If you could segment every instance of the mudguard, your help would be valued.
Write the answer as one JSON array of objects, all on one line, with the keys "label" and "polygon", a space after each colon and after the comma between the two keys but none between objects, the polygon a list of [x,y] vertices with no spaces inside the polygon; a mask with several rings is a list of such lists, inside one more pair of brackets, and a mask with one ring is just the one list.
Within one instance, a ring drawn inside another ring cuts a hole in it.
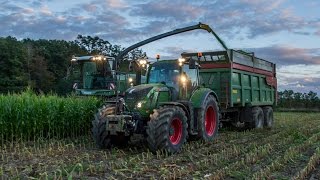
[{"label": "mudguard", "polygon": [[174,106],[178,106],[182,108],[186,113],[186,114],[189,119],[190,113],[189,112],[189,108],[187,107],[183,104],[179,102],[161,102],[160,101],[159,106],[171,105]]},{"label": "mudguard", "polygon": [[204,101],[207,97],[207,96],[212,95],[216,98],[216,99],[219,104],[219,100],[215,92],[208,88],[200,88],[196,90],[195,90],[192,95],[190,99],[190,100],[192,103],[194,108],[201,108]]}]

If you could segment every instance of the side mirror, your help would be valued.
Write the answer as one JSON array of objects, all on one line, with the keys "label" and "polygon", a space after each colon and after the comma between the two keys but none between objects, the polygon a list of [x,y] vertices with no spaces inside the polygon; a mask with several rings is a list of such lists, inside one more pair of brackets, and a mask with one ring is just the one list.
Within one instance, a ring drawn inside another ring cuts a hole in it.
[{"label": "side mirror", "polygon": [[189,63],[189,69],[196,69],[196,63],[194,59],[190,58]]}]

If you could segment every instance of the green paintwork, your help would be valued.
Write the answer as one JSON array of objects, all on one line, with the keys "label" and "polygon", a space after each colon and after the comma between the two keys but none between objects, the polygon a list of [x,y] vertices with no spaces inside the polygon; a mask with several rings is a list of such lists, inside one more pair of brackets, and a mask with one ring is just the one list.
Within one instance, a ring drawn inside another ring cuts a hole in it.
[{"label": "green paintwork", "polygon": [[[149,114],[153,112],[152,110],[158,107],[160,102],[166,102],[170,100],[170,97],[168,91],[164,91],[164,90],[168,90],[166,86],[166,85],[159,83],[153,83],[151,84],[143,84],[132,87],[126,90],[125,95],[125,99],[126,105],[129,110],[133,112],[139,112],[142,117],[149,117]],[[141,107],[139,109],[137,106],[138,103],[141,103]],[[135,96],[131,96],[131,94],[133,95],[134,93],[138,93],[137,95],[135,94]]]},{"label": "green paintwork", "polygon": [[[144,84],[132,87],[127,90],[125,95],[125,99],[126,105],[130,111],[134,112],[138,112],[144,118],[149,118],[150,113],[153,113],[153,109],[155,109],[169,102],[184,100],[191,101],[197,108],[201,107],[202,102],[205,95],[212,91],[207,88],[198,88],[193,91],[189,90],[182,86],[182,84],[178,83],[178,88],[177,92],[178,98],[177,100],[173,100],[173,98],[170,94],[169,86],[162,83],[147,83],[149,84]],[[182,71],[181,67],[176,64],[178,64],[177,60],[164,60],[157,62],[150,66],[149,70],[154,66],[159,65],[165,67],[176,67],[181,76]],[[151,77],[150,77],[150,71],[147,75],[147,82],[149,82]],[[137,106],[138,103],[141,103],[141,107],[139,109]],[[136,93],[140,92],[143,94],[138,94]],[[136,96],[134,96],[135,92]]]},{"label": "green paintwork", "polygon": [[268,85],[267,85],[265,76],[238,70],[233,70],[232,73],[232,87],[231,85],[232,91],[232,105],[235,106],[245,106],[246,104],[253,105],[273,105],[275,101],[274,96],[275,92],[274,88]]},{"label": "green paintwork", "polygon": [[209,88],[217,94],[221,108],[226,109],[232,107],[243,107],[247,105],[252,106],[257,106],[272,105],[276,104],[275,94],[276,90],[275,88],[267,84],[266,79],[266,75],[259,74],[231,68],[232,63],[236,63],[249,68],[256,69],[258,68],[263,71],[271,73],[275,65],[270,62],[254,57],[241,51],[229,50],[226,52],[219,52],[219,54],[228,54],[228,57],[223,60],[224,61],[219,60],[207,61],[204,60],[200,62],[200,64],[205,62],[207,66],[208,64],[217,65],[225,64],[230,66],[229,68],[216,68],[200,69],[200,81],[205,87]]},{"label": "green paintwork", "polygon": [[[77,95],[98,96],[104,96],[109,97],[116,96],[116,92],[115,87],[117,87],[117,91],[121,94],[128,88],[130,87],[130,83],[128,81],[129,77],[135,77],[135,74],[117,72],[116,79],[117,80],[113,79],[112,72],[112,68],[113,60],[97,61],[92,60],[93,56],[83,56],[75,58],[78,59],[74,63],[73,73],[78,81],[78,87],[75,91]],[[128,66],[125,62],[121,67]]]},{"label": "green paintwork", "polygon": [[230,85],[230,69],[224,68],[217,68],[213,69],[208,69],[200,70],[200,81],[204,86],[205,87],[210,89],[217,94],[217,98],[222,105],[225,106],[226,103],[229,102],[228,95],[230,91],[229,89]]},{"label": "green paintwork", "polygon": [[275,90],[272,86],[267,85],[265,76],[238,70],[224,68],[218,69],[207,69],[204,71],[200,70],[201,81],[205,87],[209,88],[216,93],[222,106],[222,107],[226,107],[245,106],[246,104],[254,106],[257,105],[272,105],[275,103],[274,94]]},{"label": "green paintwork", "polygon": [[211,89],[207,88],[200,88],[196,90],[195,90],[190,99],[190,100],[192,103],[194,108],[201,108],[202,106],[202,104],[208,94],[213,94],[213,91]]}]

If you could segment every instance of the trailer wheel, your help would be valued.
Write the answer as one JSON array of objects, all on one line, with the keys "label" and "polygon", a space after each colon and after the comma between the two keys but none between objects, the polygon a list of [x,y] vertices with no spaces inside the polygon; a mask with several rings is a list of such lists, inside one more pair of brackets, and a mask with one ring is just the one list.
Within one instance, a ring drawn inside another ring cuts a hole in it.
[{"label": "trailer wheel", "polygon": [[273,111],[272,107],[268,106],[267,106],[263,108],[264,120],[264,127],[268,128],[272,128],[274,119],[273,116]]},{"label": "trailer wheel", "polygon": [[213,141],[213,140],[217,134],[218,130],[219,118],[219,109],[216,100],[213,96],[209,95],[204,102],[202,108],[198,110],[198,126],[199,130],[198,137],[207,142]]},{"label": "trailer wheel", "polygon": [[150,115],[150,121],[148,122],[148,126],[146,131],[147,133],[147,140],[150,150],[155,153],[158,150],[163,150],[168,152],[171,154],[175,153],[180,152],[183,145],[186,141],[187,137],[187,130],[188,126],[187,122],[187,118],[183,109],[177,106],[166,106],[164,107],[160,107],[159,109],[155,109],[153,114]]},{"label": "trailer wheel", "polygon": [[257,106],[258,107],[253,107],[252,110],[252,117],[251,128],[255,128],[259,129],[263,128],[264,124],[264,116],[262,108]]},{"label": "trailer wheel", "polygon": [[106,105],[99,109],[97,113],[95,114],[95,118],[92,122],[93,127],[92,128],[92,132],[94,140],[97,145],[100,149],[104,149],[112,147],[111,146],[111,138],[107,131],[106,130],[106,116],[114,113],[115,111],[115,106],[111,104],[107,105]]}]

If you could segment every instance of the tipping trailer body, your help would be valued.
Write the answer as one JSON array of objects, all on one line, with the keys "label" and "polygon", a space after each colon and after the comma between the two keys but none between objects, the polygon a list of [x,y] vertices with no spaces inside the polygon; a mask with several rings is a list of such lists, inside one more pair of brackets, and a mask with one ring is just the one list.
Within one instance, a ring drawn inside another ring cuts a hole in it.
[{"label": "tipping trailer body", "polygon": [[276,77],[276,65],[271,62],[255,57],[253,53],[248,53],[241,51],[230,49],[225,51],[202,52],[200,57],[198,53],[183,53],[182,56],[192,58],[198,61],[201,67],[199,73],[200,82],[206,87],[212,89],[217,95],[220,105],[222,111],[228,110],[228,108],[232,108],[250,106],[271,106],[276,105],[277,80]]}]

